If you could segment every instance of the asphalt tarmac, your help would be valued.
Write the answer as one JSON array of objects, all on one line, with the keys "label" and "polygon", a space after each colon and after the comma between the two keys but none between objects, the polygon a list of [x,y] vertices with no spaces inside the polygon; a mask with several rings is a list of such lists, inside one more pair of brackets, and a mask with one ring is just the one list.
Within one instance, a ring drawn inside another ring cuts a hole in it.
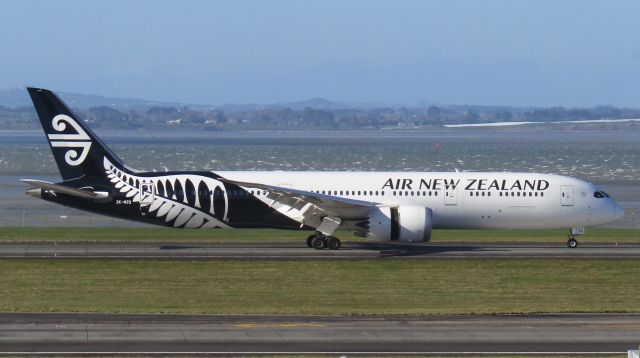
[{"label": "asphalt tarmac", "polygon": [[476,353],[580,353],[625,353],[629,349],[637,349],[640,338],[640,315],[627,314],[510,316],[445,316],[423,317],[387,316],[357,317],[289,316],[208,316],[39,313],[21,314],[0,314],[0,351],[4,354],[107,354],[118,353],[131,355],[142,354],[183,354],[187,355],[210,354],[227,355],[252,353],[273,354],[282,353],[387,354],[433,354],[442,353],[458,355]]},{"label": "asphalt tarmac", "polygon": [[371,243],[345,243],[340,250],[317,250],[309,248],[303,243],[235,243],[231,244],[215,243],[1,243],[0,248],[0,258],[59,259],[129,259],[214,260],[218,259],[315,260],[394,259],[519,259],[523,258],[538,259],[640,259],[640,244],[585,244],[573,249],[567,248],[563,243],[551,244],[450,244],[434,243],[414,245],[394,245]]}]

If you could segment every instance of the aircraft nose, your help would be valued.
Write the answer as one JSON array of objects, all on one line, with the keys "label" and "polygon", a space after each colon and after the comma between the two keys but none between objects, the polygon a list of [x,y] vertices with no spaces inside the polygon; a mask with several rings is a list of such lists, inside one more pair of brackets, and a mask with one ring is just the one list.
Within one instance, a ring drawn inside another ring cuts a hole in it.
[{"label": "aircraft nose", "polygon": [[613,214],[614,220],[618,220],[622,218],[624,215],[624,209],[618,204],[614,202],[614,209]]}]

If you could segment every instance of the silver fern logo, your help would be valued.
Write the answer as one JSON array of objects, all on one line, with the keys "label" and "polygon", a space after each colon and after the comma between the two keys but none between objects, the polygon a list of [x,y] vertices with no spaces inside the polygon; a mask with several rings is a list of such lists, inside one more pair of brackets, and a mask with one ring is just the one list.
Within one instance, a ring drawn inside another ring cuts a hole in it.
[{"label": "silver fern logo", "polygon": [[[91,142],[89,137],[86,133],[74,119],[66,115],[61,114],[55,116],[52,120],[52,126],[55,131],[60,132],[65,132],[68,123],[76,132],[75,134],[49,134],[48,136],[52,147],[61,148],[71,148],[65,152],[65,162],[72,166],[77,166],[83,163],[87,156],[92,143]],[[78,153],[78,149],[81,149],[80,153]]]},{"label": "silver fern logo", "polygon": [[[223,183],[212,178],[196,175],[162,175],[151,177],[144,177],[122,171],[104,157],[103,164],[107,178],[116,189],[123,193],[126,198],[139,205],[142,212],[149,216],[153,216],[164,221],[167,226],[186,228],[213,228],[218,227],[227,228],[228,200]],[[192,186],[194,182],[199,184],[196,186]]]}]

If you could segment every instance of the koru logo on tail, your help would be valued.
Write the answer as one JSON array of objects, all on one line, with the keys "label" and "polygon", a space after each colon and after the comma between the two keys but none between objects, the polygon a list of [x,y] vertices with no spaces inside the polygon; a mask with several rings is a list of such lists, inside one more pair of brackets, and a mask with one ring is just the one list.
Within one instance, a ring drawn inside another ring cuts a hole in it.
[{"label": "koru logo on tail", "polygon": [[[86,158],[92,143],[91,142],[89,137],[86,133],[74,119],[66,115],[61,114],[53,117],[52,122],[53,129],[58,132],[62,132],[66,130],[68,124],[78,133],[74,134],[49,134],[48,137],[52,147],[73,148],[66,151],[65,156],[66,163],[72,166],[76,166],[82,164]],[[79,155],[77,149],[81,149]]]}]

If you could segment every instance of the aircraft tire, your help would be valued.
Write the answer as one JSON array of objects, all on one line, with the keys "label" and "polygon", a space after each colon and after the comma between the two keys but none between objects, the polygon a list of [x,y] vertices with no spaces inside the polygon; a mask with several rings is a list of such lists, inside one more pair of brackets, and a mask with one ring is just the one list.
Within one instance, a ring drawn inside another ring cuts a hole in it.
[{"label": "aircraft tire", "polygon": [[326,243],[327,247],[331,250],[338,250],[341,246],[341,241],[336,237],[332,236],[328,236],[326,239]]},{"label": "aircraft tire", "polygon": [[326,238],[320,235],[318,235],[311,240],[311,244],[314,249],[318,250],[322,250],[327,247],[327,243]]},{"label": "aircraft tire", "polygon": [[310,235],[306,240],[306,243],[309,248],[310,248],[314,247],[312,245],[312,240],[319,235],[316,234],[314,234]]},{"label": "aircraft tire", "polygon": [[567,242],[567,246],[570,248],[577,248],[578,245],[578,241],[575,239],[574,238],[570,238]]}]

